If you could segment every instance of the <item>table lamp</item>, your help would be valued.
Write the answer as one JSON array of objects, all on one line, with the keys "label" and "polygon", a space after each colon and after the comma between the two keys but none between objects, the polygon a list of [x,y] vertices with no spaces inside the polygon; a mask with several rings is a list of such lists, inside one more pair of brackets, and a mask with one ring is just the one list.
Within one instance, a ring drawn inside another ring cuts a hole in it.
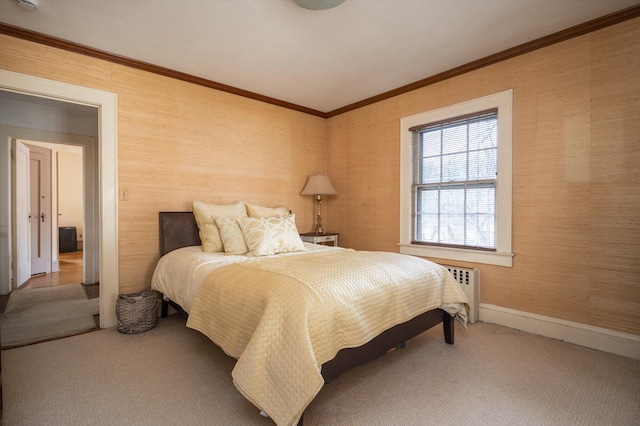
[{"label": "table lamp", "polygon": [[299,195],[312,195],[316,197],[317,205],[317,212],[315,229],[314,234],[324,234],[325,232],[322,226],[321,217],[321,207],[322,195],[336,195],[337,193],[330,181],[328,176],[319,174],[309,176],[305,186]]}]

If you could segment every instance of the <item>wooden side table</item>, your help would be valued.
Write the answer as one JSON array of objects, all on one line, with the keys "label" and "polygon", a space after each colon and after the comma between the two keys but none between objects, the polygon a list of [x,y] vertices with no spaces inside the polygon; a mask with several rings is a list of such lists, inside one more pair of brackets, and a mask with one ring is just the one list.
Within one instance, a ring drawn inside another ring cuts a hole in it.
[{"label": "wooden side table", "polygon": [[338,246],[338,241],[339,233],[326,233],[322,234],[310,233],[304,233],[300,235],[302,240],[306,242],[323,245],[328,245],[336,247]]}]

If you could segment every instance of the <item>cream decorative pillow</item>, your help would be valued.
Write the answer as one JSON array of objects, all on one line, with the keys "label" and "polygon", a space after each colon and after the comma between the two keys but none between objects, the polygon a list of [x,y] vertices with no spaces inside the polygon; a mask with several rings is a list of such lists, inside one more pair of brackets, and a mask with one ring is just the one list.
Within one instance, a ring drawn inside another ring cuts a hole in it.
[{"label": "cream decorative pillow", "polygon": [[259,206],[246,203],[246,207],[247,211],[249,217],[266,217],[264,218],[285,216],[289,215],[289,211],[287,207],[283,206],[275,207],[275,208]]},{"label": "cream decorative pillow", "polygon": [[238,221],[248,249],[252,255],[259,256],[270,255],[280,253],[306,250],[295,225],[295,214],[283,217],[274,217],[266,218],[262,217],[250,218],[240,218]]},{"label": "cream decorative pillow", "polygon": [[199,230],[199,235],[202,242],[203,251],[208,252],[220,252],[224,250],[223,245],[215,219],[219,217],[228,218],[247,217],[245,204],[242,202],[226,205],[215,205],[197,201],[193,203],[193,211]]},{"label": "cream decorative pillow", "polygon": [[219,231],[224,250],[226,254],[246,254],[248,250],[243,238],[241,230],[237,220],[234,218],[225,218],[217,217],[215,221]]}]

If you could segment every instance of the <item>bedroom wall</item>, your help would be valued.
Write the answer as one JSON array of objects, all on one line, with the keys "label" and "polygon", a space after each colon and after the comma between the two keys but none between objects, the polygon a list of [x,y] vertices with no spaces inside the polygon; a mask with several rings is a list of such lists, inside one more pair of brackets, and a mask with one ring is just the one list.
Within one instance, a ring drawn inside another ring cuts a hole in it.
[{"label": "bedroom wall", "polygon": [[482,270],[481,302],[640,335],[640,150],[640,20],[635,19],[378,103],[327,120],[61,50],[0,35],[0,68],[118,93],[119,273],[121,293],[135,291],[147,287],[158,255],[158,210],[190,210],[191,201],[230,202],[240,199],[266,205],[285,204],[297,213],[299,230],[311,229],[314,217],[313,201],[298,195],[307,175],[327,170],[339,194],[325,200],[323,221],[327,230],[340,232],[341,245],[358,249],[398,251],[399,225],[399,121],[402,117],[507,89],[514,88],[513,268],[457,263]]},{"label": "bedroom wall", "polygon": [[513,153],[513,251],[515,255],[512,268],[438,260],[442,263],[476,267],[481,270],[481,302],[585,324],[640,335],[640,166],[640,18],[539,50],[365,107],[329,119],[328,148],[329,173],[338,193],[328,201],[327,229],[340,233],[341,244],[358,249],[398,251],[399,231],[399,188],[400,118],[512,88],[514,92]]},{"label": "bedroom wall", "polygon": [[119,65],[6,36],[0,34],[0,68],[11,71],[116,93],[118,97],[118,172],[119,280],[121,293],[137,291],[147,287],[158,258],[158,211],[190,210],[194,200],[216,203],[230,203],[241,199],[257,204],[271,206],[284,204],[296,213],[298,227],[302,230],[311,229],[314,217],[313,199],[299,195],[308,175],[326,171],[326,120],[321,118]]}]

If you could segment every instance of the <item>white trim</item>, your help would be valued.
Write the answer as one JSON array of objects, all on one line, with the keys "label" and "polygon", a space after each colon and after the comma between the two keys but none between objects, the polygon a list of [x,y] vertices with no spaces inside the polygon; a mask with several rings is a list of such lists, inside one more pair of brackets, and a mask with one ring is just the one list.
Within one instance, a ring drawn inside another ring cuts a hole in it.
[{"label": "white trim", "polygon": [[[400,171],[400,240],[399,244],[401,253],[429,257],[511,267],[513,254],[511,241],[512,229],[512,119],[513,91],[509,89],[501,92],[449,106],[401,118],[400,134],[401,142]],[[496,187],[496,241],[497,253],[467,249],[455,249],[411,244],[411,194],[412,176],[411,133],[409,128],[430,122],[438,121],[491,108],[498,108],[498,175]]]},{"label": "white trim", "polygon": [[427,246],[407,244],[408,245],[399,244],[400,252],[404,254],[433,258],[461,261],[474,263],[489,264],[507,267],[512,267],[512,262],[513,254],[488,251],[475,250],[471,250],[456,248],[433,246]]},{"label": "white trim", "polygon": [[17,73],[0,69],[0,89],[31,95],[94,106],[99,109],[99,143],[100,197],[100,224],[99,228],[100,242],[99,248],[100,294],[100,324],[102,328],[112,327],[116,325],[115,305],[119,289],[118,274],[118,222],[117,185],[117,95],[113,93]]},{"label": "white trim", "polygon": [[640,336],[554,318],[483,303],[479,304],[479,320],[483,322],[492,323],[551,338],[634,359],[640,360]]}]

